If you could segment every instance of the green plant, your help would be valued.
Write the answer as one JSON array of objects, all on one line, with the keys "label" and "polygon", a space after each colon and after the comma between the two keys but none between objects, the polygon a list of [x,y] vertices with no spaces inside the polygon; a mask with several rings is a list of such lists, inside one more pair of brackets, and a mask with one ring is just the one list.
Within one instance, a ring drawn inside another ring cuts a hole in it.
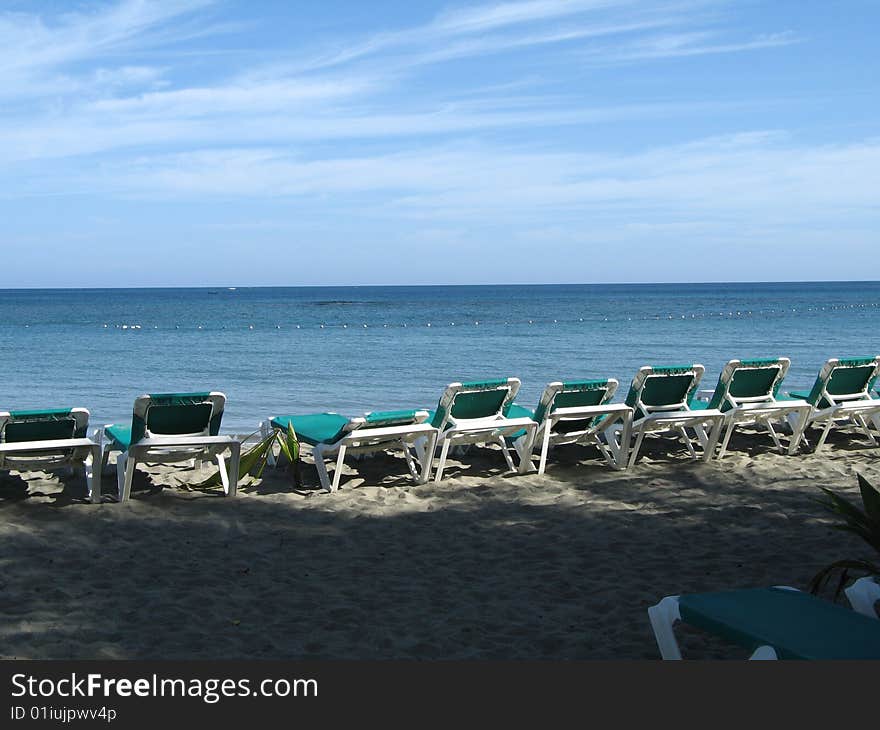
[{"label": "green plant", "polygon": [[[818,500],[827,510],[840,518],[841,522],[833,527],[835,529],[856,534],[880,556],[880,491],[869,482],[862,475],[858,477],[863,509],[843,497],[826,488],[821,488],[827,498]],[[880,576],[880,567],[875,559],[857,558],[837,561],[823,568],[811,581],[810,590],[813,594],[819,593],[831,580],[836,573],[840,575],[834,594],[835,599],[841,594],[852,571],[858,571],[861,575]]]},{"label": "green plant", "polygon": [[[289,424],[287,431],[273,430],[240,456],[239,471],[240,476],[251,474],[257,478],[261,477],[271,452],[276,443],[279,445],[281,454],[285,457],[287,464],[287,469],[295,487],[299,489],[302,485],[300,454],[300,445],[293,429]],[[195,486],[197,488],[207,488],[219,486],[221,482],[219,470]]]}]

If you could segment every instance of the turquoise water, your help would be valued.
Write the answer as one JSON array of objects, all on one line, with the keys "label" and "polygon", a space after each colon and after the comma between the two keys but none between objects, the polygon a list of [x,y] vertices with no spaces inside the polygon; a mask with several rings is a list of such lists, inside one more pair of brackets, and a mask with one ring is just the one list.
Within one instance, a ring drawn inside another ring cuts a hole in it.
[{"label": "turquoise water", "polygon": [[434,405],[444,386],[451,381],[516,376],[524,382],[518,402],[531,406],[550,380],[616,376],[624,389],[640,365],[701,362],[707,369],[703,385],[710,388],[728,359],[784,355],[793,359],[788,385],[809,386],[823,361],[830,357],[880,354],[880,282],[853,283],[415,287],[350,287],[57,290],[0,290],[0,409],[55,406],[86,406],[95,424],[129,419],[133,400],[139,393],[218,389],[229,396],[224,429],[248,433],[267,415],[330,410],[353,415],[372,410]]}]

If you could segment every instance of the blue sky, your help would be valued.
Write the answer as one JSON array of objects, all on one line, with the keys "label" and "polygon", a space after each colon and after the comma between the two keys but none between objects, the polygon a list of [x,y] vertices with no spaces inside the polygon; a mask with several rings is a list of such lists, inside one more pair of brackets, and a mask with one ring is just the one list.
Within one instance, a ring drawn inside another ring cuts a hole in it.
[{"label": "blue sky", "polygon": [[0,287],[85,286],[375,284],[877,279],[880,172],[879,4],[873,0],[830,3],[807,0],[518,0],[507,2],[310,2],[210,0],[51,2],[0,1]]}]

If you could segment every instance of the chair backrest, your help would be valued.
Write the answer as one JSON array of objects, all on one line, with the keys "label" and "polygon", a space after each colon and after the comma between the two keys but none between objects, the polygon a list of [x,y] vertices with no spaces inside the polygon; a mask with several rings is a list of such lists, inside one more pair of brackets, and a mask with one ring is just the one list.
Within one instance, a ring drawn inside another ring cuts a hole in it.
[{"label": "chair backrest", "polygon": [[73,408],[71,409],[55,409],[24,411],[0,412],[0,443],[13,443],[80,438],[86,438],[90,412],[84,408]]},{"label": "chair backrest", "polygon": [[504,415],[513,401],[520,387],[520,381],[517,377],[496,380],[453,383],[448,386],[441,397],[431,425],[441,429],[451,422]]},{"label": "chair backrest", "polygon": [[371,412],[362,417],[352,418],[346,426],[345,431],[359,430],[403,426],[422,423],[427,420],[429,413],[425,410],[398,410],[396,411],[389,411]]},{"label": "chair backrest", "polygon": [[660,367],[646,366],[640,368],[631,385],[625,401],[625,403],[634,409],[634,418],[641,418],[654,412],[690,410],[690,404],[704,372],[704,366],[700,364],[687,365],[665,366]]},{"label": "chair backrest", "polygon": [[219,392],[150,394],[138,397],[135,401],[132,422],[131,444],[133,444],[148,436],[177,435],[218,435],[227,396]]},{"label": "chair backrest", "polygon": [[[547,385],[540,399],[533,418],[539,425],[550,414],[559,408],[571,408],[601,405],[611,400],[618,388],[618,381],[612,378],[561,382],[553,382]],[[586,430],[593,425],[597,417],[586,419],[557,421],[556,430],[566,432]]]},{"label": "chair backrest", "polygon": [[825,408],[847,401],[871,398],[870,392],[880,375],[880,355],[875,357],[830,359],[823,365],[807,399],[810,404],[817,408]]},{"label": "chair backrest", "polygon": [[790,360],[786,357],[764,359],[730,360],[722,372],[707,408],[725,411],[744,403],[774,402],[790,365]]}]

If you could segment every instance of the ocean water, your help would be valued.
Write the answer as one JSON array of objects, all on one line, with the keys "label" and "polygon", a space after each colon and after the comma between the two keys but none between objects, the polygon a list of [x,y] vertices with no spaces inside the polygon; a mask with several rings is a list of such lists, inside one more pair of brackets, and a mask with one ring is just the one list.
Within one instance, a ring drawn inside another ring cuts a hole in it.
[{"label": "ocean water", "polygon": [[639,366],[700,362],[707,368],[702,387],[711,388],[728,359],[787,355],[793,360],[787,386],[809,386],[826,358],[880,354],[880,282],[731,284],[237,288],[62,290],[0,290],[0,409],[85,405],[96,424],[129,420],[134,397],[145,392],[221,390],[229,396],[223,430],[249,434],[268,415],[334,411],[354,416],[370,410],[434,406],[446,384],[452,381],[517,376],[524,382],[517,402],[533,406],[547,381],[612,376],[621,381],[620,400]]}]

